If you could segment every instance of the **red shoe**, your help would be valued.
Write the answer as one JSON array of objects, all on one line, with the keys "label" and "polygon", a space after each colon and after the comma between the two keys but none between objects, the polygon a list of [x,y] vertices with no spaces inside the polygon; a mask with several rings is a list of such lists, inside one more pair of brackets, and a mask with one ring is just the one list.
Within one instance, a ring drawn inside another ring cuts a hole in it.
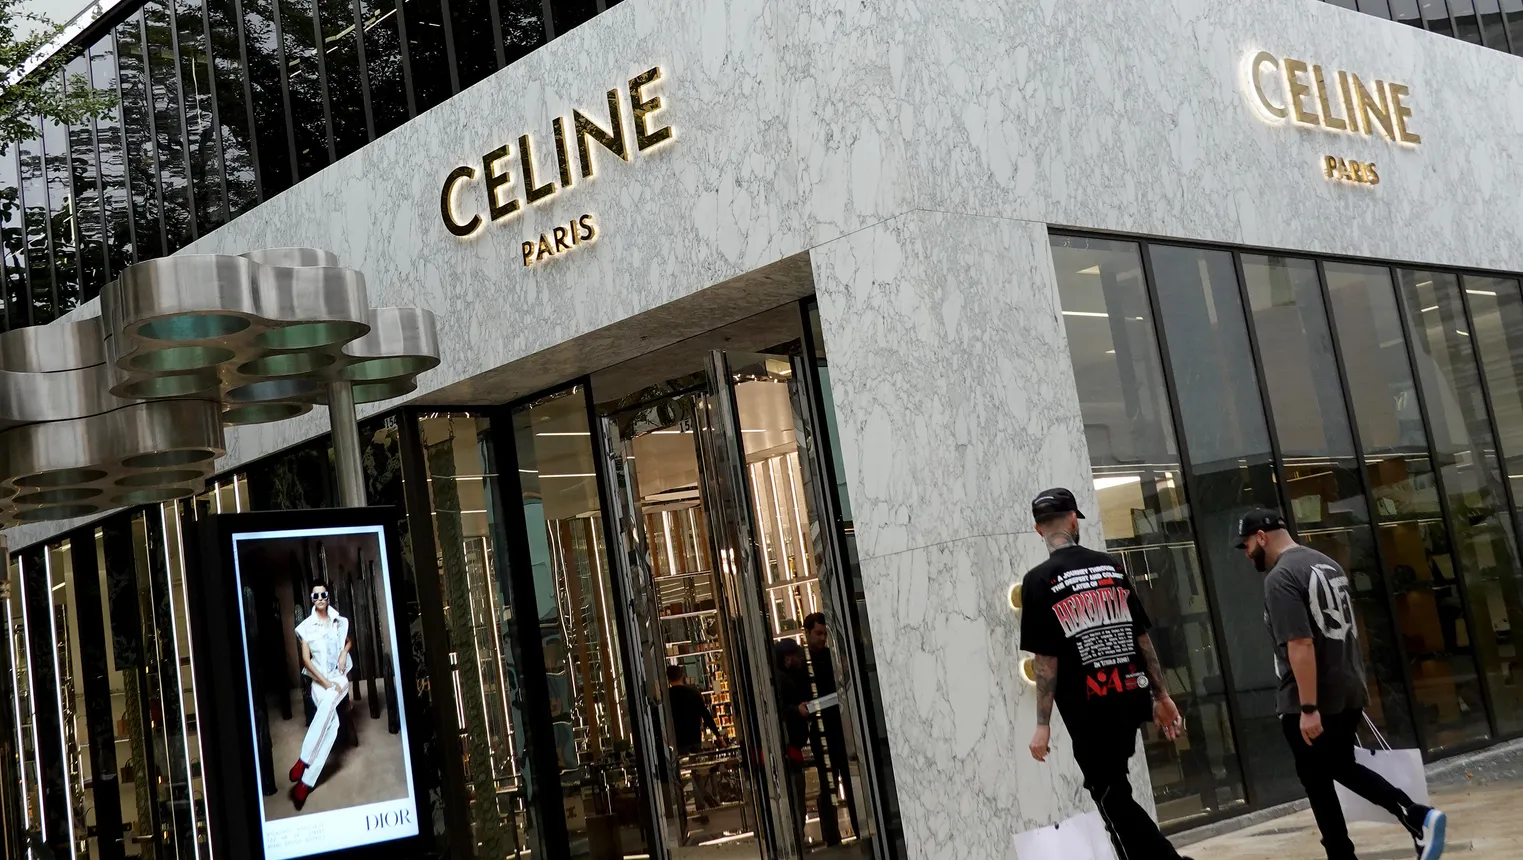
[{"label": "red shoe", "polygon": [[311,788],[304,783],[299,782],[292,788],[291,795],[296,810],[300,811],[303,807],[307,799],[311,792]]},{"label": "red shoe", "polygon": [[289,772],[289,779],[293,782],[298,782],[304,774],[307,764],[299,759]]}]

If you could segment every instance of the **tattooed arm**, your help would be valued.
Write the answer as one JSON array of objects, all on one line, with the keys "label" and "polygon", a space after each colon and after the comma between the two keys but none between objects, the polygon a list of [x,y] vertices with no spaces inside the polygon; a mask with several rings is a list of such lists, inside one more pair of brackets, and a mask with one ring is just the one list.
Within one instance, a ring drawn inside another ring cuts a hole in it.
[{"label": "tattooed arm", "polygon": [[1143,656],[1154,699],[1154,715],[1156,723],[1167,738],[1171,740],[1177,738],[1183,727],[1183,719],[1171,697],[1156,649],[1148,633],[1144,632],[1138,636],[1139,651]]},{"label": "tattooed arm", "polygon": [[1030,746],[1030,750],[1036,761],[1044,761],[1049,751],[1050,735],[1050,724],[1058,680],[1058,658],[1044,655],[1035,655],[1033,661],[1033,670],[1037,691],[1037,717],[1038,727]]}]

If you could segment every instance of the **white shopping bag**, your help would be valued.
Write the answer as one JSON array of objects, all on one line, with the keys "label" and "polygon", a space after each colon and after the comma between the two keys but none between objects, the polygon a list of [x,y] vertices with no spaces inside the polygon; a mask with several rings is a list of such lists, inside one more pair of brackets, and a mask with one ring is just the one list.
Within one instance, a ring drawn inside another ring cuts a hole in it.
[{"label": "white shopping bag", "polygon": [[1066,820],[1056,825],[1016,834],[1013,839],[1017,860],[1116,860],[1109,836],[1099,812],[1090,812]]},{"label": "white shopping bag", "polygon": [[[1355,761],[1378,774],[1395,787],[1403,791],[1417,804],[1428,805],[1429,797],[1421,752],[1413,749],[1392,749],[1366,714],[1365,721],[1381,748],[1367,749],[1356,744]],[[1338,783],[1336,789],[1346,820],[1401,824],[1386,810],[1373,804]]]}]

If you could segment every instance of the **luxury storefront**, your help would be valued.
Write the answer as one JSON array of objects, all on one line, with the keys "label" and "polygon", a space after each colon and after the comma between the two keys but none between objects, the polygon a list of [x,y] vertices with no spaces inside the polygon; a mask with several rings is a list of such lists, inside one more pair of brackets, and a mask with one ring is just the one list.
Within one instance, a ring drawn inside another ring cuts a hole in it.
[{"label": "luxury storefront", "polygon": [[[851,4],[626,0],[547,42],[340,158],[337,149],[277,195],[259,174],[251,204],[180,235],[179,255],[318,246],[366,275],[370,305],[415,304],[438,315],[441,361],[409,399],[367,407],[361,424],[368,502],[389,507],[402,538],[398,620],[420,709],[408,718],[428,856],[488,860],[506,857],[1007,857],[1012,833],[1065,818],[1088,804],[1062,728],[1047,765],[1024,753],[1035,718],[1010,587],[1045,554],[1026,513],[1037,488],[1068,484],[1091,514],[1085,539],[1119,554],[1136,579],[1190,731],[1175,743],[1147,735],[1133,777],[1171,830],[1284,801],[1298,792],[1273,722],[1273,666],[1261,619],[1260,578],[1227,537],[1241,510],[1268,503],[1351,571],[1375,717],[1392,738],[1439,758],[1523,734],[1513,622],[1523,623],[1523,399],[1522,85],[1516,57],[1309,0],[1216,3],[1208,20],[1190,3],[962,4],[931,18]],[[221,778],[203,665],[224,639],[185,620],[204,586],[191,536],[209,513],[337,508],[326,424],[321,413],[230,429],[215,483],[195,498],[11,529],[0,792],[12,857],[33,832],[62,857],[243,857],[222,822],[256,790]],[[823,612],[831,649],[806,660],[814,682],[839,688],[839,732],[821,722],[799,769],[787,760],[774,653]],[[731,742],[677,750],[667,667],[681,667]],[[362,750],[392,734],[381,666],[362,654],[351,715]],[[309,707],[295,663],[269,661],[271,735],[301,725]],[[297,566],[344,598],[356,571],[316,551]],[[285,621],[306,595],[255,595]]]}]

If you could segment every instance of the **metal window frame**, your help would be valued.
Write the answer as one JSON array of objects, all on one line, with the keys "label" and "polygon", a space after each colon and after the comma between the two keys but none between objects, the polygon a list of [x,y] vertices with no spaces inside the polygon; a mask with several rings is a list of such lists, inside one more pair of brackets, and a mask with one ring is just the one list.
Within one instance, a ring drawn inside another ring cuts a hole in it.
[{"label": "metal window frame", "polygon": [[[1442,465],[1439,460],[1431,423],[1427,397],[1417,370],[1416,346],[1405,306],[1398,267],[1394,265],[1375,267],[1385,269],[1389,278],[1408,361],[1408,370],[1411,374],[1434,477],[1444,527],[1450,542],[1451,558],[1456,572],[1455,585],[1461,596],[1467,631],[1477,630],[1466,569],[1453,532],[1453,513]],[[1473,646],[1471,656],[1475,665],[1490,737],[1482,740],[1492,744],[1500,740],[1493,700],[1480,655]]]},{"label": "metal window frame", "polygon": [[[112,279],[110,248],[111,231],[108,222],[103,170],[100,164],[100,137],[97,118],[91,117],[89,121],[91,148],[91,162],[95,171],[97,206],[101,229],[101,246],[102,286]],[[104,40],[100,38],[84,49],[86,77],[91,89],[100,89],[95,79],[94,70],[94,48]],[[85,285],[81,277],[81,301],[87,301]],[[92,291],[98,295],[100,287]]]},{"label": "metal window frame", "polygon": [[217,164],[217,179],[221,193],[221,224],[226,224],[231,218],[227,179],[227,172],[219,105],[214,46],[210,24],[209,0],[199,0],[202,20],[202,33],[205,43],[204,57],[211,108],[211,133],[214,144],[209,155]]},{"label": "metal window frame", "polygon": [[306,0],[311,12],[314,41],[314,61],[318,79],[326,146],[328,158],[325,167],[330,165],[337,160],[335,139],[326,66],[326,53],[323,33],[321,8],[318,0]]},{"label": "metal window frame", "polygon": [[489,15],[494,42],[494,47],[497,64],[497,70],[501,70],[507,67],[506,52],[500,14],[499,0],[488,0]]},{"label": "metal window frame", "polygon": [[281,19],[282,4],[286,0],[270,0],[272,24],[276,41],[276,54],[278,59],[281,94],[291,180],[291,188],[303,179],[297,157],[294,123],[294,117],[292,112],[288,71],[289,65],[285,49],[283,25]]},{"label": "metal window frame", "polygon": [[354,36],[356,40],[356,54],[359,79],[359,85],[366,126],[366,143],[376,139],[376,127],[372,105],[365,40],[366,32],[360,0],[349,0],[350,12],[354,21]]},{"label": "metal window frame", "polygon": [[1210,558],[1202,549],[1203,525],[1199,508],[1200,486],[1189,451],[1189,444],[1185,434],[1172,359],[1162,321],[1162,312],[1149,242],[1139,241],[1137,245],[1142,266],[1146,297],[1152,318],[1152,329],[1159,352],[1163,383],[1170,410],[1170,419],[1180,460],[1180,468],[1194,541],[1194,549],[1212,625],[1213,644],[1224,684],[1223,696],[1233,740],[1233,752],[1237,760],[1245,801],[1249,808],[1261,807],[1258,796],[1261,792],[1250,757],[1246,755],[1239,734],[1244,723],[1231,658],[1223,640],[1224,616]]},{"label": "metal window frame", "polygon": [[[1365,498],[1374,554],[1393,631],[1400,637],[1400,621],[1389,575],[1390,568],[1384,556],[1379,534],[1380,522],[1375,506],[1375,496],[1365,451],[1358,424],[1358,417],[1353,405],[1342,346],[1335,318],[1323,260],[1312,256],[1322,305],[1322,315],[1327,325],[1339,387],[1349,428],[1360,488]],[[1419,713],[1410,661],[1398,639],[1398,656],[1408,704],[1408,717],[1424,761],[1428,759],[1429,739],[1425,723],[1417,717]]]},{"label": "metal window frame", "polygon": [[410,121],[418,116],[417,104],[405,13],[404,4],[407,0],[386,0],[394,5],[399,38],[399,47],[407,112]]},{"label": "metal window frame", "polygon": [[[174,103],[179,122],[180,137],[186,182],[186,200],[190,238],[193,243],[200,235],[196,198],[196,185],[185,106],[185,88],[180,66],[184,60],[179,43],[177,0],[158,0],[167,11],[169,19],[170,45],[173,58],[173,75],[175,84]],[[180,248],[171,249],[166,245],[165,252],[166,256],[176,253]]]},{"label": "metal window frame", "polygon": [[460,80],[458,68],[458,59],[454,41],[454,21],[451,8],[448,0],[438,0],[441,13],[441,21],[444,39],[446,62],[450,84],[450,94],[445,99],[452,97],[460,92]]},{"label": "metal window frame", "polygon": [[[153,154],[154,175],[151,188],[157,203],[157,219],[161,254],[166,255],[171,253],[168,249],[167,231],[164,214],[165,210],[162,182],[163,171],[161,162],[156,113],[153,99],[151,69],[146,29],[146,15],[143,8],[139,8],[135,14],[135,18],[138,25],[140,54],[142,61],[142,71],[148,132],[150,137]],[[124,130],[126,125],[124,117]]]},{"label": "metal window frame", "polygon": [[[266,200],[263,185],[263,173],[260,157],[251,77],[247,56],[247,41],[242,0],[227,0],[232,3],[236,18],[235,27],[235,37],[238,44],[240,71],[242,76],[245,101],[244,105],[248,131],[247,141],[254,178],[256,206]],[[229,204],[229,222],[233,218]]]}]

